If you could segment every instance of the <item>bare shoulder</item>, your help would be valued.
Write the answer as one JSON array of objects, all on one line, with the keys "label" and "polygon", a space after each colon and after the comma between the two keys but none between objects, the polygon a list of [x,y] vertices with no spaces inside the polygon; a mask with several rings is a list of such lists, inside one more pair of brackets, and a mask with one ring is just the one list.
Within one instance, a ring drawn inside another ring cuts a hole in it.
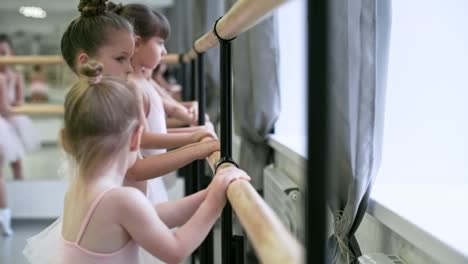
[{"label": "bare shoulder", "polygon": [[112,190],[112,191],[108,193],[107,198],[115,202],[125,202],[130,200],[131,201],[137,201],[141,199],[146,199],[145,195],[139,190],[133,187],[128,186],[124,186],[122,187],[116,188]]},{"label": "bare shoulder", "polygon": [[149,202],[144,194],[139,190],[133,187],[123,186],[125,187],[120,187],[115,189],[108,193],[106,200],[117,210],[132,211],[136,207],[144,205]]}]

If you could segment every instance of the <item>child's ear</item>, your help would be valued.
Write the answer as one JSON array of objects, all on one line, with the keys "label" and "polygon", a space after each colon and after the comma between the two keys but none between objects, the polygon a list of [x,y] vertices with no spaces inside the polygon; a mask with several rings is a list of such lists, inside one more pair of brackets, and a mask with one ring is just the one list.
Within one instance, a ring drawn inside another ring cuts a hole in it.
[{"label": "child's ear", "polygon": [[60,142],[61,144],[66,153],[71,153],[71,148],[68,141],[67,140],[65,135],[65,131],[64,128],[61,128],[59,132],[60,136],[59,134]]},{"label": "child's ear", "polygon": [[132,134],[130,144],[130,151],[138,151],[140,147],[142,134],[143,132],[143,125],[142,127],[141,125],[137,127]]},{"label": "child's ear", "polygon": [[82,65],[88,62],[89,61],[89,57],[88,54],[87,54],[83,52],[81,52],[78,56],[78,64],[81,65]]},{"label": "child's ear", "polygon": [[137,35],[136,34],[134,38],[135,44],[135,48],[134,52],[137,52],[140,47],[141,47],[143,43],[143,38],[142,40],[141,36]]}]

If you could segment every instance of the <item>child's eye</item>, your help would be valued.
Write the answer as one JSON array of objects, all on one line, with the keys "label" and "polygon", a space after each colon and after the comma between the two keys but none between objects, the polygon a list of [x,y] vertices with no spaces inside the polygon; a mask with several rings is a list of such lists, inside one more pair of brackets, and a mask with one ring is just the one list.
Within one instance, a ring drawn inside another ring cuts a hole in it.
[{"label": "child's eye", "polygon": [[119,63],[123,63],[126,59],[125,57],[121,56],[122,57],[117,57],[116,59]]}]

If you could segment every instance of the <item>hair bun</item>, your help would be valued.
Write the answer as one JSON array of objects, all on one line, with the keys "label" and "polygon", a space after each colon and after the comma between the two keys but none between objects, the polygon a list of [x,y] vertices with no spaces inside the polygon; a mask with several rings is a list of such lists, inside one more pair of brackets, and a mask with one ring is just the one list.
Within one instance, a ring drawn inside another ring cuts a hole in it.
[{"label": "hair bun", "polygon": [[99,83],[102,77],[103,65],[100,63],[95,61],[91,61],[79,67],[79,73],[87,78],[88,78],[89,83],[94,84],[95,84]]},{"label": "hair bun", "polygon": [[79,4],[78,9],[82,16],[88,16],[86,17],[93,16],[97,16],[105,13],[106,9],[106,4],[107,0],[80,0]]},{"label": "hair bun", "polygon": [[108,1],[106,6],[107,6],[106,12],[107,11],[112,12],[118,14],[121,12],[124,7],[122,3],[120,3],[116,4],[111,1]]}]

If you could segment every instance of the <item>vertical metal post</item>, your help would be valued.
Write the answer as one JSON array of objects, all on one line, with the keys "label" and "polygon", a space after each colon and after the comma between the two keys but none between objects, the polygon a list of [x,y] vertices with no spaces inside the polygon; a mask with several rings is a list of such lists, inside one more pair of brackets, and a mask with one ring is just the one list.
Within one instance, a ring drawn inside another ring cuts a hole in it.
[{"label": "vertical metal post", "polygon": [[190,92],[188,100],[191,101],[195,100],[196,87],[197,83],[196,80],[197,76],[196,69],[196,59],[194,59],[190,61],[190,67],[191,79]]},{"label": "vertical metal post", "polygon": [[188,100],[188,88],[189,90],[187,79],[187,66],[183,59],[184,55],[185,54],[179,54],[179,63],[181,68],[180,69],[180,77],[181,77],[180,81],[182,88],[182,99],[184,100]]},{"label": "vertical metal post", "polygon": [[[232,88],[231,47],[231,43],[228,41],[220,41],[220,74],[221,80],[220,103],[220,114],[221,118],[220,122],[221,152],[221,157],[226,158],[230,158],[232,155]],[[230,264],[232,259],[231,255],[232,245],[232,209],[230,204],[228,201],[222,213],[222,264]]]},{"label": "vertical metal post", "polygon": [[[182,88],[182,99],[185,101],[189,100],[189,90],[190,88],[188,80],[188,69],[187,65],[184,60],[184,54],[179,54],[180,74],[180,81]],[[181,177],[185,179],[185,195],[189,194],[190,192],[190,186],[189,178],[188,174],[190,174],[190,164],[179,169],[178,172],[179,177]]]},{"label": "vertical metal post", "polygon": [[[183,168],[183,170],[185,174],[185,195],[187,196],[192,194],[197,191],[196,190],[196,185],[198,181],[197,178],[197,173],[196,169],[195,162],[192,163],[187,165]],[[189,92],[187,92],[185,100],[189,101],[193,101],[195,98],[194,99],[196,88],[196,61],[191,59],[190,64],[190,87]]]},{"label": "vertical metal post", "polygon": [[244,264],[244,237],[241,235],[237,235],[233,236],[233,247],[232,249],[234,254],[233,259],[234,264]]},{"label": "vertical metal post", "polygon": [[[197,76],[198,74],[197,82],[197,90],[198,112],[198,126],[205,126],[205,115],[206,101],[205,90],[204,67],[204,54],[199,52],[197,60]],[[197,160],[197,172],[198,176],[196,180],[196,186],[197,190],[203,189],[202,182],[202,178],[204,175],[205,171],[204,169],[205,161],[201,160]]]},{"label": "vertical metal post", "polygon": [[308,158],[306,175],[305,177],[307,186],[305,207],[306,217],[305,221],[306,227],[306,255],[307,263],[322,264],[327,263],[326,240],[327,221],[326,206],[328,187],[327,181],[328,171],[327,166],[329,138],[327,137],[328,133],[329,106],[328,89],[328,65],[327,61],[328,51],[328,37],[327,33],[328,27],[328,8],[327,0],[311,0],[306,2],[307,4],[308,20],[307,24],[308,32],[308,39],[306,47],[308,47],[308,118]]},{"label": "vertical metal post", "polygon": [[198,125],[203,126],[201,125],[205,125],[206,100],[205,89],[204,68],[204,53],[199,53],[201,54],[198,54],[198,103]]},{"label": "vertical metal post", "polygon": [[[206,100],[204,70],[204,53],[198,53],[197,68],[197,74],[198,76],[197,81],[198,85],[197,90],[198,112],[198,125],[202,126],[205,125]],[[212,231],[210,231],[202,244],[199,249],[200,263],[203,264],[211,264],[214,262],[213,247],[213,235]],[[198,176],[197,181],[197,190],[201,190],[209,185],[210,180],[205,174],[205,161],[199,159],[196,163],[196,172]]]},{"label": "vertical metal post", "polygon": [[[190,101],[192,101],[196,100],[197,87],[200,83],[197,83],[197,77],[199,77],[197,73],[197,59],[192,59],[194,60],[191,60],[191,95]],[[192,194],[198,191],[199,176],[198,171],[197,160],[190,165],[190,170],[191,172],[189,176],[191,179],[191,190],[190,194]]]}]

